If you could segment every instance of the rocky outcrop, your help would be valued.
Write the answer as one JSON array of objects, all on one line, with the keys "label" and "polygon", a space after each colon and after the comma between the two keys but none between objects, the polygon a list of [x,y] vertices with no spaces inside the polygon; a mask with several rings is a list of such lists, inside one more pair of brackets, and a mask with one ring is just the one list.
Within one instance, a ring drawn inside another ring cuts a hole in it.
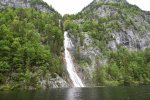
[{"label": "rocky outcrop", "polygon": [[[150,29],[150,23],[146,21],[149,20],[150,20],[149,18],[144,19],[144,18],[141,14],[139,15],[132,16],[130,15],[125,17],[128,18],[128,17],[133,21],[134,21],[132,26],[128,26],[128,28],[125,28],[123,24],[126,24],[120,20],[122,20],[123,19],[118,19],[118,23],[119,22],[121,27],[121,31],[117,32],[116,33],[114,29],[114,32],[110,32],[115,40],[114,42],[114,40],[110,42],[109,42],[108,46],[113,49],[116,49],[117,45],[123,45],[125,47],[132,49],[144,49],[145,47],[149,47],[150,43],[149,40],[150,42],[150,32],[149,27]],[[110,16],[116,14],[120,14],[114,9],[112,9],[113,7],[109,5],[102,5],[101,7],[97,8],[98,9],[94,11],[94,14],[98,16],[99,17],[105,17]],[[144,12],[140,12],[143,13],[144,15]],[[124,15],[123,16],[124,18]]]},{"label": "rocky outcrop", "polygon": [[[110,22],[117,21],[118,25],[120,26],[120,30],[119,31],[115,29],[111,29],[107,34],[111,34],[113,36],[114,40],[108,42],[108,47],[114,50],[116,50],[118,45],[121,45],[130,49],[134,49],[134,50],[138,49],[142,49],[146,48],[150,46],[150,13],[140,10],[138,7],[134,6],[131,5],[126,2],[126,0],[95,0],[94,2],[81,12],[82,13],[93,12],[91,13],[93,14],[89,13],[88,17],[90,20],[94,20],[98,21],[102,19],[100,18],[107,18],[110,16],[119,16],[118,18],[110,20],[107,24],[107,22],[102,23],[102,24],[106,25]],[[106,31],[110,29],[106,27]],[[89,18],[94,18],[92,19]],[[131,13],[133,14],[130,14]]]},{"label": "rocky outcrop", "polygon": [[89,36],[87,32],[84,32],[82,33],[83,37],[83,41],[82,45],[80,44],[81,40],[81,38],[80,37],[76,38],[72,35],[72,33],[69,34],[70,37],[74,46],[73,47],[70,51],[75,58],[74,57],[75,61],[74,59],[75,66],[79,75],[83,81],[86,86],[92,86],[93,84],[93,80],[92,82],[93,77],[93,73],[95,72],[97,66],[98,66],[103,63],[105,63],[104,60],[106,59],[101,59],[100,61],[99,57],[101,54],[100,50],[97,46],[93,46],[93,41],[91,37]]},{"label": "rocky outcrop", "polygon": [[94,0],[94,2],[126,2],[126,0]]},{"label": "rocky outcrop", "polygon": [[9,6],[10,7],[16,7],[14,8],[18,7],[25,8],[31,7],[37,10],[44,12],[56,13],[55,10],[46,3],[44,1],[40,0],[35,1],[31,0],[0,0],[0,8],[4,8]]},{"label": "rocky outcrop", "polygon": [[117,45],[123,45],[123,46],[128,48],[129,49],[137,50],[138,49],[144,49],[150,46],[150,37],[149,33],[143,33],[141,34],[145,36],[142,37],[139,33],[132,31],[134,30],[127,30],[120,32],[116,32],[112,33],[112,34],[115,39],[116,40],[111,41],[108,43],[108,47],[110,47],[112,49],[117,49]]},{"label": "rocky outcrop", "polygon": [[46,79],[42,78],[42,79],[38,81],[40,82],[38,82],[40,87],[43,89],[54,88],[63,88],[70,87],[70,85],[62,78],[56,74],[55,73],[55,78],[51,78],[51,77],[50,73],[49,76],[48,74]]},{"label": "rocky outcrop", "polygon": [[1,8],[5,7],[5,6],[18,7],[25,7],[23,8],[27,7],[30,7],[30,2],[29,4],[28,0],[1,0],[0,2]]}]

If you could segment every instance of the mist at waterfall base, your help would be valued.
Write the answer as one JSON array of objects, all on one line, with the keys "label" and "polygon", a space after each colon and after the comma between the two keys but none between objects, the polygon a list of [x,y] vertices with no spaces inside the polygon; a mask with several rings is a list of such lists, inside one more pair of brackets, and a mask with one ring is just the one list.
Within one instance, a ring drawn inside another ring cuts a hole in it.
[{"label": "mist at waterfall base", "polygon": [[70,51],[73,46],[72,41],[71,43],[71,39],[69,39],[68,34],[67,32],[64,32],[64,45],[65,51],[64,55],[65,53],[65,58],[67,70],[70,78],[72,82],[74,87],[84,87],[84,86],[81,79],[80,78],[77,73],[75,69],[75,66],[74,66],[72,58],[70,52],[69,53],[69,49]]}]

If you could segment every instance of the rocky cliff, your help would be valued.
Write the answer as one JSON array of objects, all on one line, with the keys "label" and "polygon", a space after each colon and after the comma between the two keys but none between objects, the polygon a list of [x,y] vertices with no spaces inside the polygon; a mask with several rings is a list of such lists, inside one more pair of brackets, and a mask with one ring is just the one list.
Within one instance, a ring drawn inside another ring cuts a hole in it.
[{"label": "rocky cliff", "polygon": [[[149,48],[150,44],[150,13],[145,11],[143,11],[139,8],[137,6],[131,5],[125,0],[94,0],[91,4],[84,8],[81,12],[76,15],[69,16],[71,19],[70,28],[66,24],[67,30],[68,28],[70,32],[70,36],[74,42],[75,47],[73,53],[75,57],[77,65],[77,66],[81,66],[79,68],[79,72],[83,73],[83,78],[87,84],[93,82],[93,78],[96,71],[99,67],[107,64],[111,61],[110,60],[108,55],[110,50],[111,51],[117,52],[119,48],[125,48],[130,51],[135,51],[144,50],[145,48]],[[68,15],[67,15],[63,18],[68,21]],[[73,27],[72,23],[78,27]]]},{"label": "rocky cliff", "polygon": [[[144,49],[145,47],[149,47],[150,40],[149,36],[150,32],[149,33],[150,25],[150,13],[141,10],[137,7],[129,4],[123,0],[118,0],[120,1],[114,0],[96,0],[79,14],[88,15],[88,19],[86,19],[86,23],[88,21],[95,21],[102,24],[108,31],[106,34],[111,34],[114,39],[112,41],[108,41],[106,42],[110,42],[106,45],[113,49],[114,49],[118,46],[116,45],[122,45],[128,48],[137,49]],[[112,25],[118,25],[118,30],[115,29],[115,26]],[[85,22],[85,19],[82,21]],[[82,23],[81,21],[80,23]],[[109,25],[110,23],[110,27]]]},{"label": "rocky cliff", "polygon": [[45,2],[42,0],[0,0],[0,8],[3,8],[7,6],[12,7],[18,7],[27,8],[31,7],[36,9],[37,10],[44,12],[54,13],[58,13],[56,11]]},{"label": "rocky cliff", "polygon": [[122,2],[126,2],[126,0],[95,0],[93,1],[94,3],[99,2],[117,2],[115,3]]}]

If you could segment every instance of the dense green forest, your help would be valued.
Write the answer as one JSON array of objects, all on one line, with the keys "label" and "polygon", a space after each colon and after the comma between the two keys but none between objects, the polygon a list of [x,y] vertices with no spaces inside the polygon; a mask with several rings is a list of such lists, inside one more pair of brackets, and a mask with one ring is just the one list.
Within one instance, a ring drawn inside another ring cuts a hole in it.
[{"label": "dense green forest", "polygon": [[149,85],[150,83],[150,49],[148,48],[143,51],[136,51],[132,52],[125,48],[119,48],[118,50],[114,52],[112,51],[107,52],[108,62],[106,65],[100,66],[96,72],[95,73],[94,80],[97,85],[127,85],[125,86],[132,85]]},{"label": "dense green forest", "polygon": [[62,18],[59,14],[55,13],[51,13],[41,12],[31,8],[10,8],[8,7],[4,9],[0,9],[0,63],[0,89],[4,88],[8,89],[21,88],[26,88],[26,86],[29,86],[38,87],[37,81],[38,82],[40,78],[41,77],[45,77],[46,73],[50,73],[52,77],[55,72],[61,76],[63,72],[62,65],[61,49],[63,45],[63,32],[61,27],[59,27],[59,23],[58,20]]}]

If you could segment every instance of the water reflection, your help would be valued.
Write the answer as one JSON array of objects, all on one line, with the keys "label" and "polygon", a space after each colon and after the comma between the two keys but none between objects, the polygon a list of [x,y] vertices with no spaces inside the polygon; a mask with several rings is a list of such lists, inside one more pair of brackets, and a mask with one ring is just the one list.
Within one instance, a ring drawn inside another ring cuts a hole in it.
[{"label": "water reflection", "polygon": [[[100,92],[100,89],[94,88],[72,88],[68,89],[66,93],[66,97],[65,100],[98,100],[102,98],[103,96],[102,92]],[[103,90],[102,87],[101,90]]]},{"label": "water reflection", "polygon": [[67,100],[84,100],[81,98],[82,90],[81,88],[80,88],[71,88],[67,90],[66,99]]},{"label": "water reflection", "polygon": [[0,100],[150,100],[150,86],[141,86],[139,87],[112,87],[94,88],[70,88],[52,89],[48,90],[30,91],[0,91]]}]

